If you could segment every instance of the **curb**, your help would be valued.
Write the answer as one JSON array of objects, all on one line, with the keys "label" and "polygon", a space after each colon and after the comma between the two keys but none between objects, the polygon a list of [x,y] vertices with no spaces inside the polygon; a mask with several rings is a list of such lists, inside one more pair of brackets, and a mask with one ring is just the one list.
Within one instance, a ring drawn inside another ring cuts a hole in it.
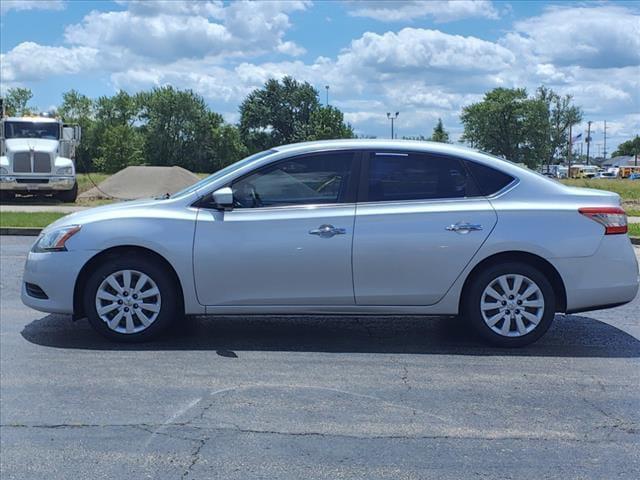
[{"label": "curb", "polygon": [[41,228],[19,227],[2,227],[0,230],[0,235],[26,236],[38,236],[42,230]]},{"label": "curb", "polygon": [[640,245],[640,237],[630,237],[631,243],[635,245]]}]

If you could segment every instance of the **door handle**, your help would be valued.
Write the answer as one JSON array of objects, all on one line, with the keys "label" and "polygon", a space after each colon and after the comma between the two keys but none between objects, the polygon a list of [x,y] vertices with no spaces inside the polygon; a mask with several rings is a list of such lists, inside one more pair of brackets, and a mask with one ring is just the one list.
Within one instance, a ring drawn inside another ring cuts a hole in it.
[{"label": "door handle", "polygon": [[451,231],[462,234],[466,234],[472,231],[478,231],[483,230],[482,225],[478,224],[464,223],[455,223],[444,228],[448,231]]},{"label": "door handle", "polygon": [[310,230],[308,233],[312,235],[317,235],[323,238],[330,238],[336,235],[341,234],[346,234],[346,228],[341,228],[335,227],[332,225],[324,224],[319,227],[315,229]]}]

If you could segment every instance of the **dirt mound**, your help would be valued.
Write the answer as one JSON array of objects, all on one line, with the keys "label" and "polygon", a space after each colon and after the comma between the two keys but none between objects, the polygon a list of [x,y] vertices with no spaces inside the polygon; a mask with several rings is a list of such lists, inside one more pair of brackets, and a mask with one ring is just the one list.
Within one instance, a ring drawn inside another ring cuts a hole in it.
[{"label": "dirt mound", "polygon": [[174,193],[198,181],[199,177],[184,168],[176,166],[169,167],[151,166],[130,166],[114,174],[93,188],[81,194],[78,198],[89,199],[114,198],[127,200],[152,197],[168,193]]}]

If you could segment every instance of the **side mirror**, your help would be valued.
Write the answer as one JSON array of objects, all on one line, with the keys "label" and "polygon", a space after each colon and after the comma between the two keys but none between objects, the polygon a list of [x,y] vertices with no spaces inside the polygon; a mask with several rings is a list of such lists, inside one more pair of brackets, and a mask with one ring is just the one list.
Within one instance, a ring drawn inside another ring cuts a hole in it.
[{"label": "side mirror", "polygon": [[62,136],[62,140],[66,141],[70,141],[74,139],[74,131],[73,127],[63,127],[62,131],[63,135]]},{"label": "side mirror", "polygon": [[215,203],[218,207],[225,209],[231,209],[233,206],[233,190],[229,187],[225,187],[215,191],[212,196]]}]

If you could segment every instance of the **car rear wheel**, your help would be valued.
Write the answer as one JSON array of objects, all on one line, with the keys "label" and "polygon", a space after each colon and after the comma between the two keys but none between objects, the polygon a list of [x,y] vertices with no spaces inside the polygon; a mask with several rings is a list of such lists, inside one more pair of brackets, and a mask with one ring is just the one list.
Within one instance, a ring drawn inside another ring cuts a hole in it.
[{"label": "car rear wheel", "polygon": [[128,255],[102,264],[89,277],[85,291],[84,300],[85,311],[91,325],[102,335],[113,340],[128,342],[146,341],[156,337],[169,326],[178,314],[179,304],[175,282],[168,271],[149,258]]},{"label": "car rear wheel", "polygon": [[515,262],[491,266],[475,277],[471,282],[465,299],[464,314],[471,325],[485,340],[494,345],[504,347],[517,347],[527,345],[537,340],[548,330],[555,316],[555,295],[551,284],[542,272],[527,264]]}]

